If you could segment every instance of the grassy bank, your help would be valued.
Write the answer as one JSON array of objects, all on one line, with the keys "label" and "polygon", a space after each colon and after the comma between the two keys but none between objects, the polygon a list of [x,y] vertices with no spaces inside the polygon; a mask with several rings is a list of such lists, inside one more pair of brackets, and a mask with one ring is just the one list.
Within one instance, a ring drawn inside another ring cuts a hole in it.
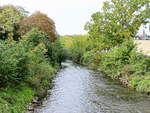
[{"label": "grassy bank", "polygon": [[118,80],[124,85],[135,89],[140,92],[144,92],[149,93],[150,91],[150,64],[150,58],[147,57],[142,54],[137,52],[136,47],[133,43],[133,41],[125,41],[121,46],[114,48],[111,50],[105,53],[105,52],[94,51],[85,53],[85,54],[82,59],[83,59],[83,63],[86,64],[88,63],[88,67],[89,66],[99,71],[105,72],[106,74],[107,75],[114,79]]},{"label": "grassy bank", "polygon": [[[12,86],[5,88],[0,88],[0,113],[23,113],[27,112],[29,108],[33,109],[34,106],[31,106],[34,99],[38,97],[38,100],[35,100],[40,102],[47,94],[47,90],[51,88],[52,88],[52,80],[54,77],[56,73],[56,71],[54,72],[50,71],[49,73],[51,73],[51,76],[48,76],[48,79],[45,79],[44,82],[47,83],[47,87],[44,86],[44,84],[38,83],[39,85],[38,84],[37,88],[34,86],[30,86],[32,85],[27,83],[23,83],[16,86]],[[37,104],[39,103],[35,103],[35,105]],[[39,81],[36,77],[37,80]],[[34,83],[32,84],[33,85]]]},{"label": "grassy bank", "polygon": [[0,89],[0,113],[24,113],[27,111],[26,107],[27,109],[27,104],[31,103],[34,97],[35,93],[35,91],[30,87],[26,85],[19,85],[19,86],[11,88],[4,89]]}]

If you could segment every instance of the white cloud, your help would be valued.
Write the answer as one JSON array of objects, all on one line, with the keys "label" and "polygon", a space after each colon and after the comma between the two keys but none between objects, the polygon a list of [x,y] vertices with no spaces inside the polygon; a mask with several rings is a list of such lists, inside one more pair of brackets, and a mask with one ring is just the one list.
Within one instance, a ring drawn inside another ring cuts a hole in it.
[{"label": "white cloud", "polygon": [[76,34],[85,33],[85,30],[84,32],[83,27],[88,20],[90,19],[90,15],[95,12],[101,9],[102,3],[105,0],[0,0],[0,5],[10,4],[17,5],[24,7],[26,10],[31,12],[32,13],[38,10],[44,13],[45,13],[55,21],[57,29],[60,34]]}]

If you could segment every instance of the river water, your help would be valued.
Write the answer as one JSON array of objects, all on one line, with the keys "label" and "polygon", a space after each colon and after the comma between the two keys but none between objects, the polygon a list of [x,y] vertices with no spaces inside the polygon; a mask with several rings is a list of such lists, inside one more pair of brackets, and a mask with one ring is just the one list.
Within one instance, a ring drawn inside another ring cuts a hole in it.
[{"label": "river water", "polygon": [[50,90],[50,95],[44,100],[43,105],[36,109],[34,113],[150,113],[150,97],[146,95],[138,93],[133,90],[126,88],[125,88],[118,82],[112,80],[105,76],[101,73],[97,72],[95,72],[85,67],[73,64],[71,61],[68,61],[62,64],[64,68],[59,71],[57,76],[54,81],[54,86],[52,90]]}]

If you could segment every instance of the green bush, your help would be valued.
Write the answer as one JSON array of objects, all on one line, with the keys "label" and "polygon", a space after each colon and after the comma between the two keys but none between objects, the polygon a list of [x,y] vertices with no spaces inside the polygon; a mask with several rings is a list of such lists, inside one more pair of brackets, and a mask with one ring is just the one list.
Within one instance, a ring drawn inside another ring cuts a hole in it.
[{"label": "green bush", "polygon": [[60,40],[58,40],[48,45],[47,46],[47,51],[48,49],[47,54],[49,60],[52,65],[56,65],[57,63],[60,64],[62,64],[60,63],[66,59],[66,55],[65,51],[62,46],[60,42]]},{"label": "green bush", "polygon": [[42,98],[46,95],[46,91],[53,86],[51,85],[53,84],[49,84],[51,83],[55,73],[56,73],[56,70],[51,66],[47,63],[46,62],[42,62],[44,63],[37,64],[34,66],[33,71],[33,73],[34,71],[33,76],[29,77],[26,82],[32,87],[34,88],[36,92],[36,96],[40,97],[38,98]]},{"label": "green bush", "polygon": [[[23,81],[30,76],[34,75],[33,74],[32,69],[33,71],[34,66],[39,63],[44,62],[46,61],[46,57],[45,55],[47,51],[45,46],[42,41],[40,43],[40,39],[41,41],[43,39],[45,42],[44,38],[48,36],[44,35],[40,35],[43,34],[43,33],[33,30],[25,36],[24,35],[24,39],[19,42],[12,41],[8,40],[4,41],[0,41],[0,53],[1,51],[0,58],[0,77],[0,84],[5,85],[13,83],[18,83],[21,81]],[[38,39],[36,40],[35,41],[35,36]]]},{"label": "green bush", "polygon": [[89,50],[90,50],[91,47],[89,47],[93,44],[90,44],[90,42],[88,38],[89,38],[88,35],[75,35],[73,36],[65,36],[61,37],[61,42],[64,47],[67,51],[67,54],[69,57],[70,58],[77,63],[81,63],[82,57],[85,52]]},{"label": "green bush", "polygon": [[0,41],[0,53],[1,51],[0,57],[1,61],[0,59],[0,84],[3,85],[11,83],[14,83],[19,82],[25,79],[29,74],[25,67],[25,65],[29,63],[29,58],[26,54],[24,48],[19,47],[17,43],[12,41],[13,42],[7,41]]},{"label": "green bush", "polygon": [[20,86],[16,86],[12,88],[2,89],[0,89],[0,113],[22,113],[26,112],[26,105],[31,102],[32,102],[33,96],[34,98],[34,93],[35,93],[32,88],[28,87],[30,86],[22,85],[18,85]]},{"label": "green bush", "polygon": [[[37,71],[41,69],[42,70],[47,69],[50,65],[48,62],[48,58],[46,46],[51,43],[46,41],[50,38],[48,38],[47,35],[42,32],[37,30],[38,29],[35,29],[30,32],[26,34],[23,38],[23,39],[18,42],[8,40],[4,41],[0,41],[0,53],[1,51],[0,57],[1,61],[0,59],[0,84],[2,85],[6,85],[14,83],[19,83],[22,81],[27,81],[25,80],[29,77],[33,77],[33,76],[38,79],[38,76],[43,75],[44,77],[44,75],[51,78],[51,76],[46,74],[49,73],[50,73],[51,70],[49,70],[49,72],[46,71],[42,73],[38,74]],[[57,51],[57,55],[55,52],[55,56],[52,53],[52,57],[60,57],[59,56]],[[43,62],[46,65],[43,69]],[[40,69],[37,69],[37,66],[39,66]],[[56,59],[54,62],[58,63],[57,62]]]},{"label": "green bush", "polygon": [[104,54],[106,55],[103,56],[102,62],[103,61],[100,65],[101,68],[102,66],[103,70],[107,70],[108,74],[112,76],[114,78],[121,76],[121,70],[123,66],[124,68],[124,66],[129,64],[130,54],[133,50],[134,52],[135,46],[136,45],[134,45],[132,40],[128,40],[126,41],[120,46],[114,48],[108,52]]},{"label": "green bush", "polygon": [[[46,91],[53,85],[51,83],[57,68],[57,64],[61,62],[64,56],[63,50],[59,42],[51,43],[49,38],[46,34],[42,32],[37,29],[33,29],[33,30],[23,36],[19,41],[7,40],[4,41],[0,40],[0,53],[1,51],[0,58],[0,107],[0,112],[15,113],[21,113],[21,111],[26,111],[26,109],[25,105],[33,99],[33,96],[37,96],[41,99],[42,98],[46,95]],[[31,96],[30,100],[25,99],[27,96]],[[27,94],[28,91],[32,91],[30,92],[35,94],[34,95],[30,94],[31,93]],[[22,84],[24,84],[23,89],[17,87],[22,87]],[[49,49],[51,49],[52,53],[49,53]],[[17,98],[16,93],[20,94]],[[16,91],[14,93],[13,94],[12,90]],[[27,92],[26,91],[26,87],[28,87]]]},{"label": "green bush", "polygon": [[132,40],[127,40],[124,42],[119,46],[115,47],[111,49],[107,52],[102,52],[101,48],[99,49],[96,48],[90,51],[84,53],[83,57],[82,58],[83,63],[86,64],[94,69],[105,72],[107,75],[114,79],[120,79],[122,83],[123,82],[125,81],[126,83],[124,84],[134,88],[138,91],[143,92],[150,92],[150,64],[150,59],[149,57],[145,57],[142,53],[137,52],[136,47]]},{"label": "green bush", "polygon": [[60,65],[63,60],[65,60],[65,53],[59,41],[51,42],[53,37],[56,41],[56,36],[48,37],[52,35],[48,35],[44,32],[38,30],[40,29],[34,28],[29,30],[28,28],[25,30],[30,31],[25,34],[25,35],[21,37],[19,32],[18,34],[19,25],[20,21],[25,17],[27,12],[22,8],[21,7],[7,6],[3,6],[5,7],[0,7],[0,17],[2,21],[0,22],[1,26],[0,31],[0,113],[22,113],[27,111],[27,104],[31,103],[34,97],[34,96],[38,96],[40,99],[44,97],[46,93],[47,90],[52,87],[52,80],[56,71]]},{"label": "green bush", "polygon": [[[52,79],[54,76],[55,72],[56,72],[54,68],[57,68],[55,67],[50,66],[53,65],[52,62],[56,64],[59,63],[57,60],[53,59],[52,58],[50,63],[49,60],[52,57],[58,57],[58,52],[54,53],[55,49],[52,48],[53,43],[50,42],[50,38],[44,33],[40,31],[36,30],[38,29],[33,29],[33,30],[25,35],[22,39],[21,44],[22,42],[25,46],[27,55],[28,55],[30,59],[30,63],[27,66],[27,67],[30,71],[30,75],[26,80],[27,83],[36,90],[36,95],[42,98],[46,93],[45,92],[46,90],[50,88],[50,84]],[[48,54],[49,50],[49,46],[50,46],[53,53],[52,54]],[[53,55],[56,54],[56,56]],[[59,50],[58,48],[57,50]],[[26,44],[28,45],[25,45]]]},{"label": "green bush", "polygon": [[32,45],[34,47],[41,43],[43,43],[45,46],[51,44],[50,41],[51,43],[49,36],[45,33],[41,31],[40,31],[36,28],[33,29],[29,32],[24,35],[22,39],[26,44],[26,46],[24,43],[24,47],[25,45],[28,49],[32,49],[27,46]]}]

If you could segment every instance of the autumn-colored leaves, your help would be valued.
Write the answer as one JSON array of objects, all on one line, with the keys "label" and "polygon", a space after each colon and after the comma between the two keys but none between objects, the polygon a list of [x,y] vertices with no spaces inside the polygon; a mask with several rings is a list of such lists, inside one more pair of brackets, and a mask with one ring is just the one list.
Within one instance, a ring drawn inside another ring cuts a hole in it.
[{"label": "autumn-colored leaves", "polygon": [[46,15],[40,12],[37,12],[35,13],[30,16],[25,18],[21,21],[19,31],[21,34],[22,35],[31,30],[34,28],[37,28],[42,31],[48,34],[51,39],[51,41],[55,41],[57,38],[57,34],[55,24],[53,20]]},{"label": "autumn-colored leaves", "polygon": [[25,8],[13,6],[12,5],[8,5],[6,6],[1,6],[0,9],[0,27],[4,29],[1,29],[0,32],[0,39],[7,39],[9,37],[13,37],[13,39],[17,40],[25,34],[30,31],[34,28],[38,28],[41,31],[45,32],[50,38],[53,43],[57,38],[58,35],[56,29],[54,21],[46,15],[40,12],[36,12],[30,16],[26,16],[28,15],[28,12],[23,9]]}]

